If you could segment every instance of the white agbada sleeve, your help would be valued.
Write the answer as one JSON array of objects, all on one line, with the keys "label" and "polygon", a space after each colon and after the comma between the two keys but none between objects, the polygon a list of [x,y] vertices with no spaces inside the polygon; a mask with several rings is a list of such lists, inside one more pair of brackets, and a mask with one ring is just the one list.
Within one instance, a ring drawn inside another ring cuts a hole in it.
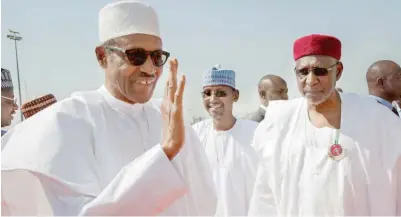
[{"label": "white agbada sleeve", "polygon": [[[206,187],[195,189],[200,182],[208,182],[206,173],[210,172],[202,168],[188,167],[191,172],[186,174],[181,172],[187,172],[182,167],[182,162],[170,162],[159,145],[157,145],[121,169],[115,178],[106,186],[100,186],[96,157],[94,153],[92,133],[93,128],[81,117],[85,112],[85,108],[80,108],[81,104],[68,101],[52,107],[58,112],[42,112],[18,125],[1,140],[6,144],[2,152],[2,208],[12,215],[154,215],[158,215],[190,190],[192,196],[200,198],[191,198],[200,207],[191,208],[206,209],[200,215],[214,212],[215,203],[213,191]],[[193,133],[188,133],[184,147],[188,147],[188,142],[194,142],[197,146],[200,141],[193,137]],[[197,152],[192,149],[188,150],[183,148],[185,152],[195,151],[190,157],[196,157]],[[72,108],[76,110],[75,116],[70,114]],[[188,179],[197,179],[193,185]]]},{"label": "white agbada sleeve", "polygon": [[276,187],[273,179],[269,179],[269,173],[275,170],[272,158],[275,154],[277,147],[273,144],[280,144],[283,138],[277,136],[273,137],[268,135],[275,135],[279,133],[275,121],[282,117],[286,109],[289,109],[293,106],[282,106],[286,102],[279,100],[281,101],[276,101],[268,106],[266,110],[265,119],[260,123],[255,131],[252,146],[255,150],[259,158],[259,163],[256,175],[256,178],[248,214],[250,216],[279,216],[280,214],[277,205],[277,201],[274,195],[273,188]]},{"label": "white agbada sleeve", "polygon": [[397,200],[396,209],[396,216],[401,216],[401,157],[400,157],[397,162],[396,166],[393,173],[396,181],[395,182],[396,196],[397,194],[396,202]]},{"label": "white agbada sleeve", "polygon": [[[252,196],[250,201],[250,205],[248,215],[251,216],[278,216],[277,208],[275,199],[271,187],[272,183],[269,183],[268,174],[269,168],[267,163],[263,163],[269,160],[265,154],[264,157],[259,159],[259,164],[257,168],[256,176]],[[261,143],[260,139],[266,136],[265,131],[261,123],[256,130],[253,143],[253,147],[258,147],[261,152]]]},{"label": "white agbada sleeve", "polygon": [[[95,183],[90,183],[88,178],[88,188],[82,185],[73,187],[74,183],[64,183],[63,178],[53,177],[49,174],[40,173],[39,168],[26,168],[27,170],[20,170],[16,169],[10,170],[2,170],[2,192],[3,202],[7,207],[11,215],[23,215],[50,214],[47,212],[41,214],[39,207],[49,207],[44,210],[51,211],[51,215],[116,215],[120,214],[129,215],[156,215],[162,211],[187,192],[187,188],[181,177],[177,172],[164,153],[160,146],[155,146],[128,165],[124,167],[103,191],[94,188],[100,188],[95,186],[96,180],[91,180]],[[70,176],[84,177],[88,177],[91,172],[82,162],[85,159],[79,158],[82,156],[70,156],[70,159],[65,161],[63,166],[67,172],[71,172]],[[91,195],[90,189],[92,188],[99,191],[99,196]],[[48,165],[57,168],[56,164]],[[29,142],[23,145],[30,146]],[[9,152],[3,152],[3,156]],[[9,143],[10,146],[16,143]],[[26,174],[20,174],[24,171]],[[78,188],[83,188],[82,191]]]}]

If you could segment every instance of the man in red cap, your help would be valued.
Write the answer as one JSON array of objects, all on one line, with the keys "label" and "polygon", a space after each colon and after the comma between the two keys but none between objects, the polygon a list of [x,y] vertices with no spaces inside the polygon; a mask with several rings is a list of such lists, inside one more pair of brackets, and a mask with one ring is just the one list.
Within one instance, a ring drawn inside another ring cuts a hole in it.
[{"label": "man in red cap", "polygon": [[308,35],[295,41],[294,46],[295,73],[299,90],[303,97],[268,106],[265,119],[255,131],[254,145],[261,148],[262,159],[259,167],[249,213],[252,216],[271,216],[275,215],[292,216],[310,216],[385,215],[401,215],[401,120],[394,117],[387,109],[369,98],[350,93],[340,93],[335,90],[336,83],[340,78],[343,71],[343,65],[341,61],[341,43],[336,37],[321,35]]}]

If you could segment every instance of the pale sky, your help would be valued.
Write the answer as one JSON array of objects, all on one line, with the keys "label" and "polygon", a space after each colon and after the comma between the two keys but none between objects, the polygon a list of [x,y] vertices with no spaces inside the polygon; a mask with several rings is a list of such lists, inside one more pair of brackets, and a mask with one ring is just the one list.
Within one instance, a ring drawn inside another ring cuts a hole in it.
[{"label": "pale sky", "polygon": [[[233,0],[178,0],[174,1],[160,0],[147,0],[158,12],[165,49],[180,61],[179,71],[186,74],[188,80],[185,95],[186,116],[207,115],[202,106],[201,95],[202,73],[217,64],[236,71],[237,86],[240,91],[240,99],[236,104],[234,110],[236,115],[250,112],[258,108],[257,91],[257,82],[264,74],[278,74],[288,81],[290,98],[299,97],[293,71],[292,47],[294,40],[305,35],[315,33],[334,35],[342,41],[344,70],[343,76],[338,84],[344,91],[368,94],[365,78],[366,69],[374,62],[380,59],[391,59],[401,64],[401,0],[348,0],[326,1],[307,0],[299,1],[280,0],[275,1],[261,0],[249,0],[245,1]],[[96,89],[103,84],[104,73],[97,64],[94,50],[98,43],[98,11],[112,0],[74,0],[66,1],[44,0],[1,0],[1,67],[11,70],[15,87],[17,83],[14,43],[6,37],[9,29],[19,31],[23,39],[18,45],[20,71],[23,102],[44,94],[53,93],[60,101],[76,91]],[[161,97],[166,71],[155,92],[155,97]]]}]

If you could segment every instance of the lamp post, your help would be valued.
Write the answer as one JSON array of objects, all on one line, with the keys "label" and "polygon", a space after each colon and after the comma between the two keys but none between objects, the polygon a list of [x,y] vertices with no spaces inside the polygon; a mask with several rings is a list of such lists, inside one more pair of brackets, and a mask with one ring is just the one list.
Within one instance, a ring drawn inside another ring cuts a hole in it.
[{"label": "lamp post", "polygon": [[[17,76],[18,87],[19,97],[19,106],[21,109],[22,102],[21,91],[20,78],[19,67],[18,56],[17,41],[21,41],[23,37],[19,36],[19,32],[14,31],[10,29],[9,28],[9,32],[12,34],[7,35],[7,38],[14,40],[15,50],[16,58]],[[20,117],[22,123],[23,120],[23,116],[22,112],[20,112]]]}]

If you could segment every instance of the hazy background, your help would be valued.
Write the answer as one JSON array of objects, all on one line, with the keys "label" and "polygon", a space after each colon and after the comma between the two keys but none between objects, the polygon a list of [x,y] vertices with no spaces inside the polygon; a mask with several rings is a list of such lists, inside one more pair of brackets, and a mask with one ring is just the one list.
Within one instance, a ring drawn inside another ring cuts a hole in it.
[{"label": "hazy background", "polygon": [[[201,102],[201,74],[216,64],[235,70],[237,74],[237,86],[240,91],[240,99],[235,106],[235,113],[240,115],[256,109],[258,105],[256,85],[260,77],[268,73],[280,75],[286,79],[289,85],[289,98],[298,97],[293,70],[292,47],[294,40],[306,34],[319,33],[335,35],[342,41],[344,70],[343,76],[338,85],[347,92],[367,93],[365,74],[367,68],[375,61],[381,59],[389,59],[401,63],[401,0],[372,1],[362,0],[314,1],[310,0],[296,1],[283,0],[279,1],[257,0],[240,1],[230,0],[178,0],[174,1],[160,0],[148,0],[158,12],[165,49],[179,59],[180,65],[179,71],[186,74],[188,82],[185,94],[186,117],[206,115]],[[18,44],[19,59],[23,102],[44,94],[52,93],[60,100],[67,97],[74,91],[94,89],[100,87],[104,79],[104,74],[97,64],[94,50],[98,43],[98,11],[111,0],[75,0],[67,1],[45,0],[1,0],[1,67],[11,70],[15,87],[17,83],[14,42],[6,38],[9,29],[19,31],[23,39]],[[156,97],[162,97],[162,85],[161,81],[155,93]],[[17,113],[15,122],[20,121]]]}]

